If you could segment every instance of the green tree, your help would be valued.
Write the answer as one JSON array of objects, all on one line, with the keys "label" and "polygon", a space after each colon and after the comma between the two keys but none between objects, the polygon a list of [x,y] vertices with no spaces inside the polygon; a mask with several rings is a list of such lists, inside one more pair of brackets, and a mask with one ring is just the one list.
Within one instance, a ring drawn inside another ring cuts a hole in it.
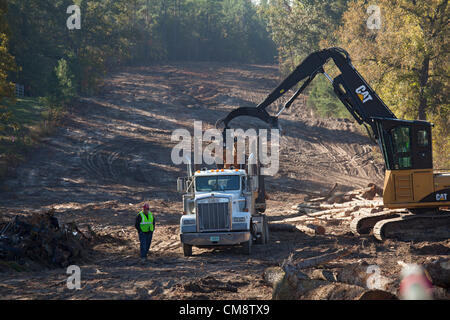
[{"label": "green tree", "polygon": [[48,105],[52,108],[57,108],[65,105],[69,103],[73,98],[76,94],[76,90],[74,82],[74,76],[71,71],[67,62],[65,59],[60,59],[51,76],[49,83],[51,84],[51,88],[48,93],[47,100]]},{"label": "green tree", "polygon": [[[282,73],[287,73],[293,69],[309,54],[320,49],[321,41],[328,39],[333,35],[333,30],[337,29],[342,13],[346,7],[346,1],[340,0],[336,1],[316,0],[318,1],[306,0],[297,0],[293,1],[283,0],[272,0],[262,4],[261,9],[265,16],[268,22],[268,27],[278,48],[278,55]],[[329,42],[334,42],[331,38]]]},{"label": "green tree", "polygon": [[222,46],[222,52],[223,60],[236,60],[246,62],[272,62],[276,54],[276,49],[274,43],[270,39],[270,35],[266,29],[266,23],[263,16],[258,13],[257,9],[251,1],[241,0],[224,0],[222,4]]},{"label": "green tree", "polygon": [[65,26],[67,17],[66,12],[67,7],[73,2],[69,0],[46,1],[32,0],[10,0],[8,3],[8,10],[6,18],[11,29],[12,36],[10,40],[11,53],[15,56],[16,61],[21,70],[16,74],[12,75],[14,81],[25,85],[26,91],[32,95],[44,95],[48,92],[50,76],[58,61],[64,54],[67,47],[66,39],[67,35]]},{"label": "green tree", "polygon": [[348,118],[350,115],[348,111],[342,103],[336,96],[329,81],[322,76],[318,75],[313,81],[309,96],[308,97],[308,105],[313,109],[314,109],[319,116],[328,118],[331,117],[344,118]]},{"label": "green tree", "polygon": [[5,103],[6,99],[14,102],[14,85],[8,78],[8,74],[16,69],[14,58],[9,52],[8,47],[8,39],[7,34],[10,32],[6,21],[5,20],[5,16],[7,8],[7,4],[5,0],[0,0],[0,135],[4,135],[13,130],[17,130],[17,125],[14,121],[12,114]]}]

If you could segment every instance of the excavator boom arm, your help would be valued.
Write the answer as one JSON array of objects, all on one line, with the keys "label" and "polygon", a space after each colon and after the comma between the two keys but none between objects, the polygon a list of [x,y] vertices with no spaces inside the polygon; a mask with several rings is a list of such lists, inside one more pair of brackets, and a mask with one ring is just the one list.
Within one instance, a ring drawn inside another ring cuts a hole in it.
[{"label": "excavator boom arm", "polygon": [[[257,106],[253,108],[243,107],[234,110],[223,119],[219,120],[217,126],[222,122],[224,129],[227,129],[230,121],[239,116],[252,116],[261,119],[273,127],[278,127],[278,117],[283,110],[289,108],[293,102],[310,83],[318,73],[324,73],[332,83],[335,93],[359,124],[369,124],[377,137],[377,128],[374,122],[374,118],[392,119],[396,119],[395,115],[388,108],[352,65],[348,54],[343,48],[329,48],[311,54],[288,76]],[[283,107],[277,115],[272,116],[267,112],[266,108],[304,79],[304,82],[301,86]],[[329,59],[332,59],[342,74],[332,79],[325,73],[323,67]]]}]

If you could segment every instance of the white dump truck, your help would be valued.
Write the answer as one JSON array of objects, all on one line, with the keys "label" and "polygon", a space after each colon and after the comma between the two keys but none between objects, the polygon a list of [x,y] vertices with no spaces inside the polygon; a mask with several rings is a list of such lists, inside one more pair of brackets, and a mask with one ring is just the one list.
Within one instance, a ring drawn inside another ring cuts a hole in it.
[{"label": "white dump truck", "polygon": [[188,165],[188,177],[178,178],[177,185],[178,192],[183,193],[183,214],[180,220],[180,238],[185,256],[192,256],[192,247],[214,247],[221,246],[242,245],[245,253],[251,255],[252,243],[265,244],[269,239],[268,225],[264,214],[265,204],[264,179],[259,173],[260,169],[259,165],[246,165],[244,169],[231,167],[219,169],[204,169],[193,172]]}]

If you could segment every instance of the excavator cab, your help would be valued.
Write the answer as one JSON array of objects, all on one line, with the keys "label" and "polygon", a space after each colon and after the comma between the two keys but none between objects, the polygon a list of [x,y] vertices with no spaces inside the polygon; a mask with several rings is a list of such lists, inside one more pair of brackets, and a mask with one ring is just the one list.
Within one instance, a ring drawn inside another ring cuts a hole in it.
[{"label": "excavator cab", "polygon": [[424,121],[413,121],[394,119],[379,119],[375,119],[378,135],[378,142],[384,158],[386,166],[386,172],[383,198],[385,206],[389,208],[419,208],[429,205],[428,201],[423,201],[433,190],[434,192],[431,133],[431,123]]},{"label": "excavator cab", "polygon": [[383,154],[386,165],[386,169],[391,170],[429,169],[433,169],[432,159],[431,136],[431,123],[424,121],[411,121],[395,119],[375,119],[377,126],[380,146]]}]

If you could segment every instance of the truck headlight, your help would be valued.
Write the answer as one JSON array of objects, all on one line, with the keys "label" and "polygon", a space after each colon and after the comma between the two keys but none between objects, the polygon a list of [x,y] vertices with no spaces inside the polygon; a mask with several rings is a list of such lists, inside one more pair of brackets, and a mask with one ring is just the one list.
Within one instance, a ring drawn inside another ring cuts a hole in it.
[{"label": "truck headlight", "polygon": [[234,217],[233,220],[233,222],[245,222],[246,220],[246,218],[244,217]]},{"label": "truck headlight", "polygon": [[183,225],[195,225],[196,221],[197,220],[191,219],[184,219],[183,221]]}]

